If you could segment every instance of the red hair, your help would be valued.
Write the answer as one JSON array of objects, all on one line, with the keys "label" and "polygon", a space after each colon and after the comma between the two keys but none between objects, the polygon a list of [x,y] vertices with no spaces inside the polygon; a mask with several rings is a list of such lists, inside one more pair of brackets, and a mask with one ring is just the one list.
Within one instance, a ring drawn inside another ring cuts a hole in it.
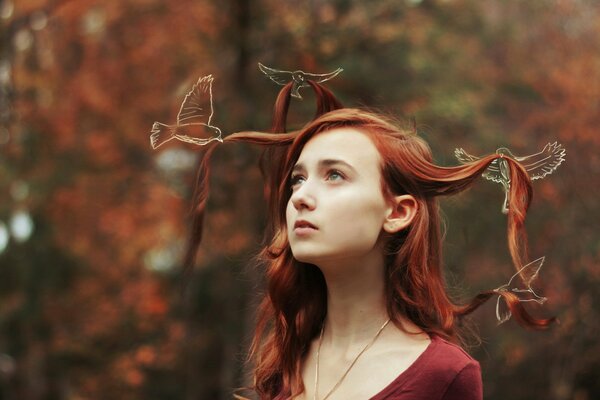
[{"label": "red hair", "polygon": [[[327,312],[327,289],[324,277],[317,266],[294,260],[288,240],[284,213],[290,196],[289,175],[305,144],[317,134],[339,127],[352,127],[368,135],[381,155],[381,187],[386,197],[410,193],[418,203],[417,213],[409,228],[389,237],[386,244],[385,291],[387,312],[393,323],[402,330],[401,318],[407,318],[424,331],[457,342],[460,338],[457,322],[491,297],[497,295],[503,296],[516,320],[525,327],[540,329],[547,327],[554,319],[535,319],[527,313],[515,295],[509,292],[488,291],[478,295],[467,305],[456,305],[447,294],[442,268],[442,244],[437,197],[456,194],[470,187],[496,158],[504,157],[509,166],[511,183],[509,197],[508,228],[508,246],[515,268],[519,271],[527,257],[524,221],[532,196],[531,182],[524,168],[512,158],[493,154],[468,164],[452,167],[441,167],[433,164],[430,147],[413,132],[403,131],[381,116],[364,110],[343,108],[331,93],[316,83],[310,82],[319,99],[316,118],[298,132],[283,133],[241,132],[227,136],[224,141],[244,141],[269,146],[265,157],[260,162],[264,174],[270,215],[267,242],[259,257],[266,264],[267,292],[259,307],[255,334],[248,357],[255,360],[254,389],[262,399],[272,399],[281,394],[292,397],[304,391],[301,375],[301,365],[313,339],[318,336]],[[191,267],[201,236],[202,220],[207,194],[208,158],[214,147],[208,149],[200,168],[193,229],[186,258],[187,267]],[[276,103],[273,123],[275,132],[284,132],[291,85],[283,88]]]}]

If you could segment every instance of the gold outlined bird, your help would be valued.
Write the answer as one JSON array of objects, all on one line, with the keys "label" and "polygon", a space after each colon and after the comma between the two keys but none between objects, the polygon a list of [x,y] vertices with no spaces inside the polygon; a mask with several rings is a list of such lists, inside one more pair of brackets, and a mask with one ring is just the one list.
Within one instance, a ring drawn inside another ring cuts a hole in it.
[{"label": "gold outlined bird", "polygon": [[[519,302],[535,302],[539,304],[543,304],[547,301],[547,297],[540,296],[533,290],[532,286],[533,282],[538,276],[545,259],[545,257],[541,257],[524,266],[517,272],[513,275],[507,283],[494,290],[496,292],[508,291],[514,293],[529,293],[531,296],[527,298],[519,298]],[[498,324],[501,324],[509,319],[512,315],[509,309],[503,312],[500,309],[502,295],[499,295],[497,300],[496,309],[496,313]],[[516,287],[511,287],[513,280],[520,275],[526,287],[525,289],[520,289]]]},{"label": "gold outlined bird", "polygon": [[157,148],[163,144],[175,138],[181,141],[198,145],[205,145],[215,140],[222,142],[221,131],[218,127],[211,125],[211,120],[213,115],[212,84],[214,78],[210,75],[199,78],[190,91],[184,99],[177,117],[177,121],[176,125],[168,125],[155,121],[152,127],[150,139],[153,149]]},{"label": "gold outlined bird", "polygon": [[283,86],[287,84],[291,81],[293,81],[293,85],[291,93],[291,96],[299,99],[303,99],[299,92],[299,88],[311,86],[305,81],[312,80],[319,84],[333,78],[343,71],[343,68],[338,68],[330,73],[322,74],[307,73],[301,70],[293,71],[285,71],[273,69],[266,66],[259,62],[258,65],[260,70],[271,79],[271,80],[279,85]]},{"label": "gold outlined bird", "polygon": [[[531,155],[522,157],[518,157],[512,154],[510,150],[504,147],[498,148],[495,154],[505,155],[517,161],[525,168],[529,175],[531,180],[541,179],[554,172],[565,159],[566,151],[561,144],[555,143],[549,143],[538,153]],[[510,188],[510,171],[507,162],[504,158],[498,158],[491,162],[487,169],[481,174],[484,178],[501,184],[505,193],[505,197],[502,209],[503,214],[508,213],[508,199]],[[454,153],[461,165],[479,160],[481,158],[468,154],[463,148],[457,148]]]}]

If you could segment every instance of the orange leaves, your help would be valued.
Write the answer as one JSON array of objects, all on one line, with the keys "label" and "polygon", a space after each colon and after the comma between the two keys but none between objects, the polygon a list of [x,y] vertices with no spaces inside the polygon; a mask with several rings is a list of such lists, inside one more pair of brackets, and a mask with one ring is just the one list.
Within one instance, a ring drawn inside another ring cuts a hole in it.
[{"label": "orange leaves", "polygon": [[93,131],[84,135],[84,151],[89,162],[100,167],[108,168],[112,166],[122,165],[125,160],[123,153],[112,133],[108,131]]},{"label": "orange leaves", "polygon": [[156,349],[152,347],[147,345],[143,345],[138,348],[135,353],[134,357],[137,363],[143,366],[152,365],[156,361],[157,357],[157,353]]}]

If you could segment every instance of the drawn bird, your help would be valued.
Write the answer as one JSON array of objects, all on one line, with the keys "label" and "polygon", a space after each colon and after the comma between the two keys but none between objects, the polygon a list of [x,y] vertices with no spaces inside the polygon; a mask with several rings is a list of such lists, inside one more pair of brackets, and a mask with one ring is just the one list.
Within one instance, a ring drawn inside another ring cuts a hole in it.
[{"label": "drawn bird", "polygon": [[312,80],[318,83],[324,82],[333,78],[343,71],[343,68],[338,68],[334,71],[326,74],[319,74],[309,73],[299,70],[291,72],[292,71],[282,71],[267,67],[259,62],[258,65],[260,70],[271,79],[271,80],[279,85],[283,86],[292,81],[294,82],[292,87],[291,96],[299,99],[303,99],[299,92],[299,88],[311,86],[305,81]]},{"label": "drawn bird", "polygon": [[[494,290],[496,292],[508,291],[515,293],[528,293],[532,296],[524,298],[519,298],[519,302],[535,302],[542,305],[548,298],[540,296],[531,288],[533,282],[538,276],[545,259],[545,257],[541,257],[526,265],[513,275],[507,283]],[[511,313],[509,309],[501,312],[501,304],[500,299],[503,297],[499,295],[497,300],[496,309],[496,315],[500,325],[501,324],[511,318]],[[522,289],[515,287],[511,287],[512,281],[520,275],[526,288]]]},{"label": "drawn bird", "polygon": [[[497,149],[495,154],[505,155],[519,162],[528,172],[531,180],[541,179],[555,171],[558,167],[565,159],[566,151],[561,144],[553,143],[549,143],[538,153],[528,156],[522,157],[518,157],[512,154],[510,150],[504,147]],[[482,176],[487,179],[501,184],[505,193],[505,197],[502,210],[504,214],[508,213],[508,202],[510,187],[510,172],[508,162],[503,158],[499,158],[494,160],[483,173]],[[461,165],[479,160],[480,158],[469,154],[462,148],[457,148],[454,153]]]},{"label": "drawn bird", "polygon": [[177,117],[177,121],[176,125],[168,125],[158,122],[154,122],[151,131],[150,139],[151,145],[154,149],[175,138],[181,141],[198,145],[205,145],[215,140],[222,142],[221,131],[218,127],[210,125],[213,114],[212,87],[213,77],[210,75],[199,78],[182,102],[180,110]]}]

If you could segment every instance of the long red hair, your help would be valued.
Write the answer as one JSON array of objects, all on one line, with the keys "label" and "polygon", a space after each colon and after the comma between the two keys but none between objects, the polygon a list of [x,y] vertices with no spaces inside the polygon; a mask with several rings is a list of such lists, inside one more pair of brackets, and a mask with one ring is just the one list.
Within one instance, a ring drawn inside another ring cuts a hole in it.
[{"label": "long red hair", "polygon": [[[272,130],[280,133],[241,132],[226,136],[225,141],[243,141],[268,146],[261,163],[270,216],[266,244],[259,256],[266,266],[267,291],[259,307],[257,325],[248,358],[255,361],[253,388],[262,399],[273,399],[279,396],[293,397],[304,391],[301,375],[301,365],[313,339],[318,336],[327,312],[327,289],[324,277],[318,267],[294,260],[288,240],[285,216],[285,209],[291,193],[289,179],[290,173],[304,146],[315,135],[338,127],[352,127],[368,135],[381,155],[381,188],[385,197],[411,193],[418,203],[418,210],[409,228],[392,236],[386,243],[385,288],[387,312],[393,323],[402,330],[401,318],[407,318],[426,332],[456,342],[460,337],[457,322],[491,297],[502,295],[515,318],[522,326],[538,329],[546,328],[554,319],[535,319],[527,313],[515,295],[509,292],[488,291],[477,295],[470,303],[463,305],[455,304],[447,294],[442,268],[442,242],[437,197],[456,194],[470,187],[496,158],[504,157],[510,169],[510,184],[508,222],[508,247],[515,267],[518,271],[527,259],[524,221],[532,196],[531,183],[526,171],[518,162],[508,157],[493,154],[468,164],[452,167],[441,167],[433,164],[430,147],[414,133],[400,129],[381,115],[358,109],[344,108],[328,90],[310,81],[318,100],[316,118],[299,131],[286,133],[285,122],[289,105],[290,84],[283,88],[276,103]],[[191,268],[201,239],[202,223],[208,192],[208,160],[214,148],[210,147],[200,164],[193,214],[193,223],[186,258],[186,267]]]}]

